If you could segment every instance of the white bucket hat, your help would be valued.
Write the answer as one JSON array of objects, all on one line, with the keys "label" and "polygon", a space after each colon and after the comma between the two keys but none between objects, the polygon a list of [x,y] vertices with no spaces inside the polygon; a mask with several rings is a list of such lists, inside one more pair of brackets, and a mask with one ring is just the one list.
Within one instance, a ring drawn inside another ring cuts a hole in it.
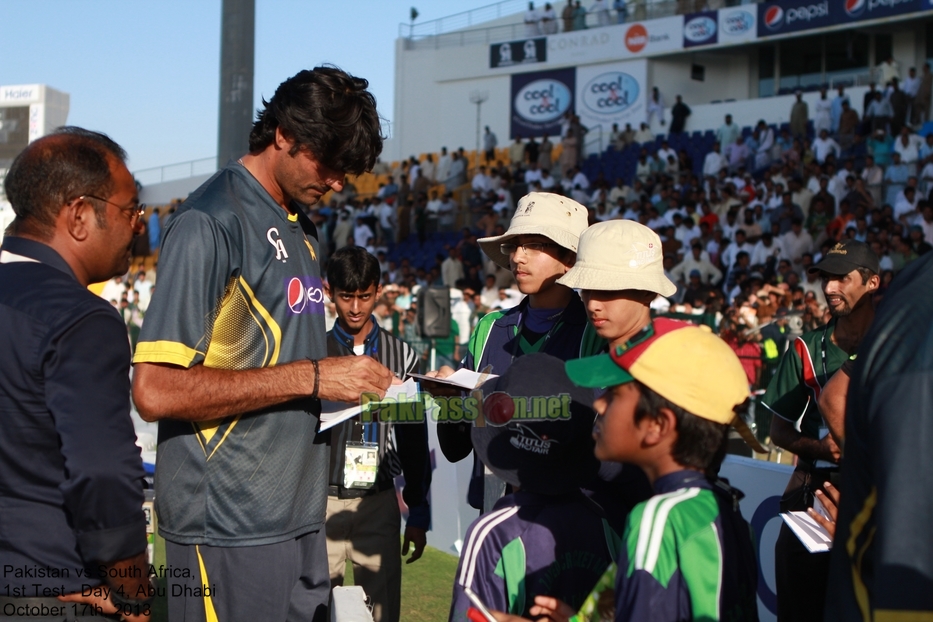
[{"label": "white bucket hat", "polygon": [[616,291],[636,289],[654,292],[666,297],[673,295],[677,288],[664,274],[662,245],[659,236],[649,228],[636,222],[625,220],[612,220],[595,224],[584,231],[580,237],[578,254],[574,266],[556,282],[571,288],[589,290]]},{"label": "white bucket hat", "polygon": [[499,245],[508,239],[521,235],[543,235],[562,247],[577,253],[580,235],[588,227],[588,211],[584,206],[570,198],[551,193],[540,193],[534,192],[526,195],[519,200],[517,209],[505,234],[497,236],[478,239],[478,243],[489,258],[501,267],[510,268],[509,257],[501,253]]}]

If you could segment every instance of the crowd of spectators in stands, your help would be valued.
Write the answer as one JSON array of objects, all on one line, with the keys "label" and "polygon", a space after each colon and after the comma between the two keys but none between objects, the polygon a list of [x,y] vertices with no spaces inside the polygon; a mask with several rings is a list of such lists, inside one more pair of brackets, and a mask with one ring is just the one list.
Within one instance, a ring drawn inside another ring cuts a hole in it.
[{"label": "crowd of spectators in stands", "polygon": [[[933,133],[922,139],[912,130],[928,118],[929,102],[911,95],[906,108],[885,119],[870,110],[880,98],[885,103],[898,99],[896,78],[879,91],[872,86],[858,113],[843,88],[811,117],[797,97],[788,127],[779,129],[762,120],[748,137],[728,114],[703,162],[693,162],[686,150],[674,151],[664,137],[658,142],[644,123],[639,130],[613,128],[609,149],[640,149],[633,175],[609,180],[598,169],[588,177],[582,170],[579,152],[565,141],[558,150],[548,136],[520,139],[497,151],[495,135],[488,128],[478,166],[468,171],[470,156],[462,149],[375,166],[380,188],[374,196],[360,196],[349,180],[324,208],[310,212],[328,253],[347,245],[363,246],[379,258],[383,276],[383,295],[375,313],[386,329],[409,341],[427,358],[427,342],[419,337],[416,308],[419,288],[444,285],[452,288],[452,314],[456,325],[450,339],[437,344],[442,363],[457,360],[477,320],[491,308],[514,306],[520,299],[510,274],[483,256],[476,238],[503,233],[518,199],[531,190],[567,194],[590,209],[590,223],[620,218],[635,220],[655,230],[661,237],[667,274],[679,286],[675,295],[654,302],[655,312],[688,318],[715,327],[749,362],[750,382],[760,387],[769,380],[761,372],[777,361],[791,336],[822,324],[829,319],[819,280],[806,272],[831,246],[848,237],[868,243],[881,260],[881,298],[894,277],[911,261],[930,251],[933,238]],[[107,286],[104,293],[126,316],[132,337],[142,322],[151,286],[144,273]],[[411,236],[437,251],[433,262],[417,261],[394,250]],[[586,131],[571,114],[566,121],[568,134]],[[154,221],[163,231],[173,205]]]}]

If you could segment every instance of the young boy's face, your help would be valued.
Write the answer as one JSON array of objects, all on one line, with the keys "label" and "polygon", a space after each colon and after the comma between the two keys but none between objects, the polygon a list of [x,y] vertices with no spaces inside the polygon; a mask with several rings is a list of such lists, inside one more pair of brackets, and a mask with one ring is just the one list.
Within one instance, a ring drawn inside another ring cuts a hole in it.
[{"label": "young boy's face", "polygon": [[643,418],[639,424],[635,424],[635,413],[640,394],[634,382],[613,386],[594,402],[594,409],[598,414],[594,427],[595,455],[599,460],[606,461],[638,463],[636,459],[640,450],[643,428],[649,418]]},{"label": "young boy's face", "polygon": [[511,269],[521,293],[528,295],[538,294],[553,286],[557,279],[564,275],[572,265],[564,262],[560,258],[564,250],[547,237],[540,235],[521,235],[508,242],[518,245],[529,244],[545,244],[540,250],[535,250],[519,248],[509,257]]},{"label": "young boy's face", "polygon": [[338,321],[343,329],[353,336],[364,328],[373,313],[378,297],[378,286],[374,284],[365,290],[360,290],[353,292],[344,291],[337,288],[331,288],[328,293],[335,304]]},{"label": "young boy's face", "polygon": [[649,305],[654,296],[642,291],[632,290],[615,291],[587,290],[581,290],[581,296],[586,308],[589,320],[599,336],[609,342],[610,346],[621,345],[646,325],[650,320],[650,316],[646,316]]}]

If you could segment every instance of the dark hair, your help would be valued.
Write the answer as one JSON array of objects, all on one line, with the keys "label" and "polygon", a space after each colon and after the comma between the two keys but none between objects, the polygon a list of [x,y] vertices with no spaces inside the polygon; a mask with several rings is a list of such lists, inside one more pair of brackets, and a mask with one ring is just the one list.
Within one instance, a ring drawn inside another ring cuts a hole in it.
[{"label": "dark hair", "polygon": [[855,269],[859,273],[863,285],[867,284],[871,277],[878,274],[867,268],[863,267],[859,267]]},{"label": "dark hair", "polygon": [[374,285],[378,286],[380,278],[380,271],[378,259],[361,247],[347,246],[336,251],[329,260],[327,268],[327,280],[333,294],[338,290],[346,292],[364,291]]},{"label": "dark hair", "polygon": [[[70,201],[83,195],[109,196],[113,190],[109,157],[124,163],[127,153],[107,135],[71,126],[64,126],[27,146],[14,160],[4,182],[5,192],[17,217],[11,228],[12,233],[28,231],[34,235],[47,239],[52,237],[56,219],[62,207]],[[95,203],[94,208],[99,227],[106,227],[105,213],[106,205]]]},{"label": "dark hair", "polygon": [[276,129],[280,128],[285,136],[296,141],[290,153],[295,154],[302,148],[306,148],[327,167],[350,174],[360,174],[372,168],[383,147],[383,139],[375,98],[367,89],[369,81],[352,76],[333,66],[323,66],[308,70],[304,70],[280,84],[270,101],[262,100],[265,108],[257,112],[257,119],[250,133],[249,148],[251,152],[261,151],[274,142]]},{"label": "dark hair", "polygon": [[638,381],[634,381],[641,394],[635,410],[634,420],[636,424],[646,417],[659,418],[661,408],[667,408],[675,414],[678,437],[672,449],[672,457],[679,465],[700,470],[709,476],[715,476],[726,453],[729,426],[711,421],[695,415],[674,404]]}]

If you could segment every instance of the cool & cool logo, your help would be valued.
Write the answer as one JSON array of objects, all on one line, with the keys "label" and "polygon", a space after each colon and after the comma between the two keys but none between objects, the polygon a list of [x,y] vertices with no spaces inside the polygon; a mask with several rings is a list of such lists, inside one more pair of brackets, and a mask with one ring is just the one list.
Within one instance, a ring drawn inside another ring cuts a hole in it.
[{"label": "cool & cool logo", "polygon": [[547,122],[560,118],[571,106],[571,94],[569,88],[561,82],[551,79],[535,80],[522,88],[516,95],[514,102],[514,107],[517,114],[525,120],[536,122]]},{"label": "cool & cool logo", "polygon": [[585,86],[582,95],[584,105],[591,111],[598,114],[614,114],[624,111],[636,102],[640,92],[639,82],[632,76],[621,72],[610,72],[596,76]]},{"label": "cool & cool logo", "polygon": [[754,25],[754,17],[748,11],[736,11],[725,18],[722,25],[722,30],[725,35],[731,35],[735,36],[743,34],[750,31]]},{"label": "cool & cool logo", "polygon": [[685,24],[684,29],[684,37],[689,41],[693,43],[700,43],[708,41],[715,36],[717,29],[716,21],[703,15],[692,19]]}]

